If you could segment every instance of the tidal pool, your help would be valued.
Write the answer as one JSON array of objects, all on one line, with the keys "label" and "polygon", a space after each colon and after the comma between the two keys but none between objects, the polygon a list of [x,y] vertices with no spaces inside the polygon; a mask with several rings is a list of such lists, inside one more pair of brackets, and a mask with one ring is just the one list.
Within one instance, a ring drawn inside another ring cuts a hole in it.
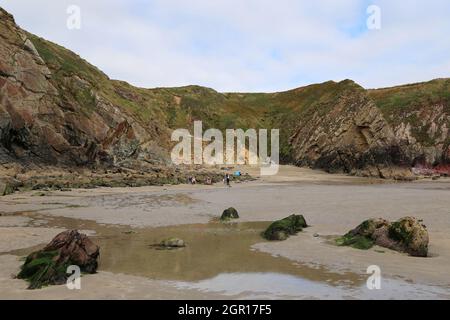
[{"label": "tidal pool", "polygon": [[[123,226],[101,225],[91,221],[67,218],[53,217],[31,214],[34,218],[46,220],[49,226],[96,231],[93,239],[101,248],[99,270],[145,277],[150,279],[167,281],[181,289],[191,289],[253,299],[276,299],[280,298],[299,299],[429,299],[450,298],[448,290],[437,287],[420,285],[392,279],[383,279],[383,290],[369,290],[366,286],[367,276],[353,273],[335,273],[320,267],[315,268],[297,263],[285,258],[275,256],[252,249],[252,245],[266,241],[261,237],[261,233],[271,222],[224,223],[214,222],[206,224],[183,225],[154,228],[137,228],[133,229]],[[185,248],[162,250],[152,246],[169,237],[181,238],[188,244]],[[39,247],[15,251],[16,255],[25,255]]]}]

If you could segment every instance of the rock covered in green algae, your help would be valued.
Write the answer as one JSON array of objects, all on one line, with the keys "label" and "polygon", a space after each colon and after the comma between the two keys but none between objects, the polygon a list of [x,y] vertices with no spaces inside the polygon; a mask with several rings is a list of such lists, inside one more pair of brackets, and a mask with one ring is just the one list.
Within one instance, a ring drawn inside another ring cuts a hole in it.
[{"label": "rock covered in green algae", "polygon": [[231,207],[223,211],[221,218],[222,221],[224,221],[232,219],[239,219],[239,215],[237,210],[235,208]]},{"label": "rock covered in green algae", "polygon": [[365,221],[358,226],[354,229],[350,231],[342,237],[338,238],[336,241],[338,245],[343,246],[350,246],[354,248],[365,250],[370,249],[375,243],[373,236],[376,230],[381,230],[389,226],[389,222],[383,219],[371,219]]},{"label": "rock covered in green algae", "polygon": [[406,252],[412,256],[427,257],[428,253],[429,236],[425,225],[424,225],[418,220],[412,217],[408,217],[400,219],[396,222],[392,223],[389,229],[389,237],[394,240],[398,242],[403,250],[402,251]]},{"label": "rock covered in green algae", "polygon": [[13,193],[14,191],[13,187],[9,184],[5,182],[0,181],[0,196],[3,196],[8,195]]},{"label": "rock covered in green algae", "polygon": [[17,278],[29,281],[29,289],[38,289],[44,286],[51,285],[64,284],[68,278],[67,269],[70,265],[77,265],[83,273],[95,273],[98,266],[99,247],[92,242],[86,235],[80,233],[76,230],[69,230],[59,234],[43,249],[30,254],[26,259]]},{"label": "rock covered in green algae", "polygon": [[176,238],[170,238],[163,240],[160,244],[160,246],[166,248],[181,248],[186,246],[186,244],[184,240]]},{"label": "rock covered in green algae", "polygon": [[373,245],[377,245],[401,252],[406,252],[412,256],[425,257],[428,255],[428,245],[429,241],[428,232],[425,226],[418,219],[411,217],[406,217],[392,223],[383,219],[371,219],[363,222],[356,228],[336,240],[336,243],[341,246],[350,246],[354,248],[367,250],[373,247]]},{"label": "rock covered in green algae", "polygon": [[3,196],[8,195],[13,193],[17,190],[20,185],[20,182],[12,178],[8,177],[0,177],[0,196]]},{"label": "rock covered in green algae", "polygon": [[290,235],[294,235],[301,231],[308,226],[305,219],[303,215],[295,215],[295,214],[286,218],[273,222],[266,230],[263,234],[264,238],[269,240],[282,241],[287,239]]}]

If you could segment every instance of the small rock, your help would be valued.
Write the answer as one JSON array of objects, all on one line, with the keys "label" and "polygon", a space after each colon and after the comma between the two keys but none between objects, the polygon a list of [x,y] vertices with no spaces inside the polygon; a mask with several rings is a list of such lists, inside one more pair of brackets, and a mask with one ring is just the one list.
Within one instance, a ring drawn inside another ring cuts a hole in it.
[{"label": "small rock", "polygon": [[32,195],[33,196],[37,196],[42,197],[47,196],[47,193],[45,192],[37,192]]},{"label": "small rock", "polygon": [[317,233],[314,233],[313,237],[317,238],[321,236]]},{"label": "small rock", "polygon": [[163,240],[160,244],[161,247],[170,248],[181,248],[186,246],[185,241],[181,239],[175,238],[168,238],[170,239]]},{"label": "small rock", "polygon": [[269,226],[263,234],[264,238],[268,240],[282,241],[287,239],[290,235],[294,235],[301,231],[308,226],[303,215],[292,215],[288,217],[281,220],[276,221]]},{"label": "small rock", "polygon": [[223,211],[222,215],[220,219],[223,221],[224,220],[235,219],[239,219],[239,215],[236,209],[232,207],[229,208]]}]

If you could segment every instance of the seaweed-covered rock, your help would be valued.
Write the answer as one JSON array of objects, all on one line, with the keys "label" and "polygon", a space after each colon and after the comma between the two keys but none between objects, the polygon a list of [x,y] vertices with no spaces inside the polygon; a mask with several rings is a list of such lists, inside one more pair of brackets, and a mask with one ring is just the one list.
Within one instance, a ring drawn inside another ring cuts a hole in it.
[{"label": "seaweed-covered rock", "polygon": [[389,237],[394,240],[398,242],[403,251],[413,256],[423,257],[427,257],[428,253],[428,249],[429,237],[428,232],[425,225],[415,218],[411,217],[406,217],[401,219],[396,222],[392,223],[389,229]]},{"label": "seaweed-covered rock", "polygon": [[0,196],[4,196],[13,193],[14,191],[13,187],[8,183],[3,181],[0,181]]},{"label": "seaweed-covered rock", "polygon": [[342,237],[338,238],[336,242],[341,246],[350,246],[354,248],[366,250],[371,248],[375,244],[375,240],[373,236],[377,231],[389,226],[389,222],[385,220],[380,218],[381,219],[373,219],[367,220],[362,223],[354,229],[350,231]]},{"label": "seaweed-covered rock", "polygon": [[164,239],[160,244],[160,247],[167,248],[181,248],[186,246],[185,241],[181,239],[175,238]]},{"label": "seaweed-covered rock", "polygon": [[13,193],[17,190],[20,185],[20,182],[12,178],[6,177],[5,178],[1,177],[0,178],[0,196],[3,196],[8,195]]},{"label": "seaweed-covered rock", "polygon": [[239,215],[237,210],[235,208],[231,207],[223,211],[222,215],[220,219],[222,220],[239,219]]},{"label": "seaweed-covered rock", "polygon": [[263,234],[264,238],[268,240],[282,241],[287,239],[290,235],[294,235],[301,231],[308,226],[303,215],[292,215],[288,217],[274,222],[266,229],[266,230]]},{"label": "seaweed-covered rock", "polygon": [[95,273],[98,266],[99,247],[92,242],[86,235],[80,233],[76,230],[68,230],[57,235],[44,249],[30,254],[21,268],[21,270],[17,277],[29,281],[29,289],[37,289],[47,285],[64,284],[68,279],[67,268],[71,265],[77,265],[83,273]]},{"label": "seaweed-covered rock", "polygon": [[355,228],[336,240],[337,244],[343,246],[350,246],[354,248],[367,250],[376,245],[401,252],[405,252],[413,256],[426,257],[428,253],[428,244],[429,240],[428,233],[425,226],[418,220],[412,217],[406,217],[392,223],[383,219],[372,219],[365,221]]},{"label": "seaweed-covered rock", "polygon": [[390,225],[389,221],[379,218],[377,219],[373,219],[367,220],[362,223],[356,228],[350,232],[351,235],[370,236],[377,230],[384,227]]}]

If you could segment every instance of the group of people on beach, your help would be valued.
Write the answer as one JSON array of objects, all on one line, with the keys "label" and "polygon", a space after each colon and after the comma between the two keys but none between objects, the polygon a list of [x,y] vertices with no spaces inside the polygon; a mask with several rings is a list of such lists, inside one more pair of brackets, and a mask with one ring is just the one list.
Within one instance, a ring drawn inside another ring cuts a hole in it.
[{"label": "group of people on beach", "polygon": [[[223,181],[227,186],[231,187],[230,183],[231,179],[230,174],[228,174],[228,173],[224,175]],[[192,184],[193,185],[197,184],[197,180],[196,180],[195,176],[189,176],[188,179],[188,184]],[[205,184],[208,185],[212,185],[213,183],[212,179],[209,177],[207,177],[205,181]]]}]

